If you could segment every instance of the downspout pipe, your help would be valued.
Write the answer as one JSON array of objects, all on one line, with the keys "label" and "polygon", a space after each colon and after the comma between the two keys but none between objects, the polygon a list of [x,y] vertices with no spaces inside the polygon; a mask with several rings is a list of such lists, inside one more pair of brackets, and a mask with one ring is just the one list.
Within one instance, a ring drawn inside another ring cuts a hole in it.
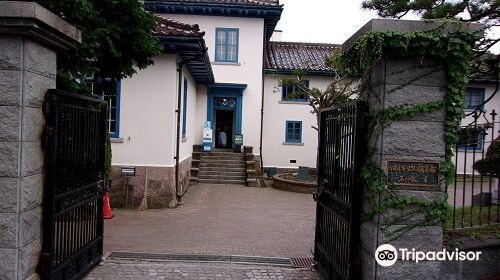
[{"label": "downspout pipe", "polygon": [[261,113],[260,134],[260,141],[259,145],[260,159],[260,167],[261,175],[265,174],[264,173],[263,162],[263,155],[262,151],[263,145],[263,135],[264,113],[264,109],[265,87],[265,63],[267,48],[267,47],[266,33],[264,29],[263,40],[263,52],[262,69],[262,73],[261,94]]},{"label": "downspout pipe", "polygon": [[182,82],[183,74],[184,62],[180,62],[177,64],[178,80],[177,108],[175,112],[176,112],[177,116],[176,135],[176,143],[175,166],[175,186],[177,202],[182,204],[182,194],[180,190],[179,178],[180,176],[179,171],[180,173],[179,167],[180,145],[180,137],[181,115],[181,111],[182,89]]}]

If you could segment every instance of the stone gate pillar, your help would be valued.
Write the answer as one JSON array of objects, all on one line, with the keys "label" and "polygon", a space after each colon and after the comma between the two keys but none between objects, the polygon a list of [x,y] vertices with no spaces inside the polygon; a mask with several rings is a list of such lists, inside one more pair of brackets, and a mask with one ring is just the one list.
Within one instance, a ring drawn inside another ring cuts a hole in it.
[{"label": "stone gate pillar", "polygon": [[[393,122],[375,134],[369,141],[369,149],[374,151],[372,161],[384,170],[388,176],[395,176],[401,181],[396,184],[396,192],[400,195],[418,198],[429,202],[444,199],[445,184],[443,176],[439,172],[439,168],[445,159],[445,109]],[[417,263],[401,260],[401,253],[394,265],[386,267],[379,266],[375,259],[375,251],[381,244],[392,244],[398,251],[401,247],[425,252],[441,250],[443,246],[443,230],[440,222],[429,225],[422,225],[425,221],[423,213],[407,217],[400,210],[390,209],[375,216],[372,220],[361,223],[361,255],[363,279],[440,279],[441,263],[437,261],[425,261]],[[423,104],[442,100],[446,93],[446,71],[433,68],[434,62],[427,59],[421,63],[417,58],[396,59],[386,57],[376,64],[369,75],[363,77],[362,84],[366,84],[360,97],[368,102],[370,113],[375,114],[381,110],[397,106]],[[343,44],[343,51],[347,50],[362,36],[369,32],[379,32],[394,31],[403,33],[420,31],[436,28],[439,24],[420,21],[373,19]],[[384,200],[385,196],[366,192],[363,208],[366,213],[377,203]],[[412,182],[411,177],[412,168],[422,168],[426,181]],[[402,234],[395,240],[392,234],[408,225],[412,225],[420,221],[420,225]],[[443,32],[460,28],[480,28],[476,25],[468,26],[457,24],[445,27]]]},{"label": "stone gate pillar", "polygon": [[41,143],[41,137],[44,124],[44,117],[42,113],[42,105],[47,89],[56,87],[56,51],[68,48],[81,41],[81,34],[77,29],[39,5],[31,2],[0,1],[0,279],[38,279],[36,272],[41,246],[42,224],[42,194],[44,178],[44,158]]}]

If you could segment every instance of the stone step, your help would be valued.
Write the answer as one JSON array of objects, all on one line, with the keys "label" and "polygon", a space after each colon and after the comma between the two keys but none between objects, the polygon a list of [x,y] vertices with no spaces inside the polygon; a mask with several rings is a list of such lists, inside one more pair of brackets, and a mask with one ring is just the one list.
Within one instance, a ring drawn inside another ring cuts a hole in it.
[{"label": "stone step", "polygon": [[226,163],[200,163],[200,170],[202,170],[207,167],[230,168],[244,168],[245,170],[246,166],[244,164]]},{"label": "stone step", "polygon": [[203,175],[211,175],[230,176],[246,176],[246,172],[242,170],[243,171],[235,171],[217,170],[203,170],[198,173],[198,174]]},{"label": "stone step", "polygon": [[245,164],[246,162],[242,159],[243,160],[233,159],[201,159],[201,163],[227,163],[231,164],[232,163]]},{"label": "stone step", "polygon": [[206,158],[212,157],[215,158],[243,158],[247,155],[241,154],[209,154],[203,153],[202,152],[201,157]]},{"label": "stone step", "polygon": [[199,175],[198,178],[201,179],[225,180],[246,180],[246,176],[230,176],[212,175]]},{"label": "stone step", "polygon": [[237,153],[219,152],[204,152],[203,151],[202,156],[227,156],[242,157],[246,155],[242,153]]},{"label": "stone step", "polygon": [[200,172],[207,171],[216,171],[221,172],[219,171],[236,172],[245,172],[246,174],[246,168],[243,166],[237,166],[233,167],[229,166],[223,166],[217,167],[219,166],[205,166],[201,168],[200,167]]},{"label": "stone step", "polygon": [[199,179],[198,183],[213,184],[239,184],[246,185],[246,180],[222,180],[204,179]]}]

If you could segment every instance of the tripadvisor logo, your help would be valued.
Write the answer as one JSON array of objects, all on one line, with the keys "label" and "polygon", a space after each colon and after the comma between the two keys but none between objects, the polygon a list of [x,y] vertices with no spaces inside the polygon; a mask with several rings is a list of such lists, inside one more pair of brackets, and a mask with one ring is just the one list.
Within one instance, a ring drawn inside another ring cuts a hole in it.
[{"label": "tripadvisor logo", "polygon": [[482,252],[478,251],[460,251],[457,249],[450,251],[443,249],[439,251],[430,251],[426,252],[422,251],[418,251],[414,248],[410,250],[406,248],[399,248],[399,251],[393,246],[389,244],[384,244],[379,246],[375,252],[375,258],[378,264],[384,267],[388,267],[394,265],[398,259],[402,261],[409,261],[417,263],[421,261],[478,261]]},{"label": "tripadvisor logo", "polygon": [[375,253],[375,258],[378,264],[384,267],[393,266],[391,265],[395,264],[398,258],[398,253],[395,247],[389,244],[383,244],[378,247]]}]

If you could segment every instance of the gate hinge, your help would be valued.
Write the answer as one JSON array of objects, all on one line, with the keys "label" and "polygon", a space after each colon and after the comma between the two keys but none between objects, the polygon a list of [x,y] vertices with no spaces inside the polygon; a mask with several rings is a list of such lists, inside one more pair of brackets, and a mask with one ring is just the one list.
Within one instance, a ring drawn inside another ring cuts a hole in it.
[{"label": "gate hinge", "polygon": [[53,136],[54,129],[52,127],[48,126],[46,126],[43,131],[41,142],[42,142],[42,147],[46,149],[48,149],[51,137]]},{"label": "gate hinge", "polygon": [[45,117],[48,117],[49,116],[51,112],[49,111],[51,111],[50,108],[50,103],[48,102],[44,102],[43,104],[42,111]]},{"label": "gate hinge", "polygon": [[323,179],[323,180],[319,185],[319,189],[318,191],[313,193],[313,197],[314,201],[318,201],[318,200],[322,194],[324,190],[326,185],[328,184],[328,180],[327,179]]}]

